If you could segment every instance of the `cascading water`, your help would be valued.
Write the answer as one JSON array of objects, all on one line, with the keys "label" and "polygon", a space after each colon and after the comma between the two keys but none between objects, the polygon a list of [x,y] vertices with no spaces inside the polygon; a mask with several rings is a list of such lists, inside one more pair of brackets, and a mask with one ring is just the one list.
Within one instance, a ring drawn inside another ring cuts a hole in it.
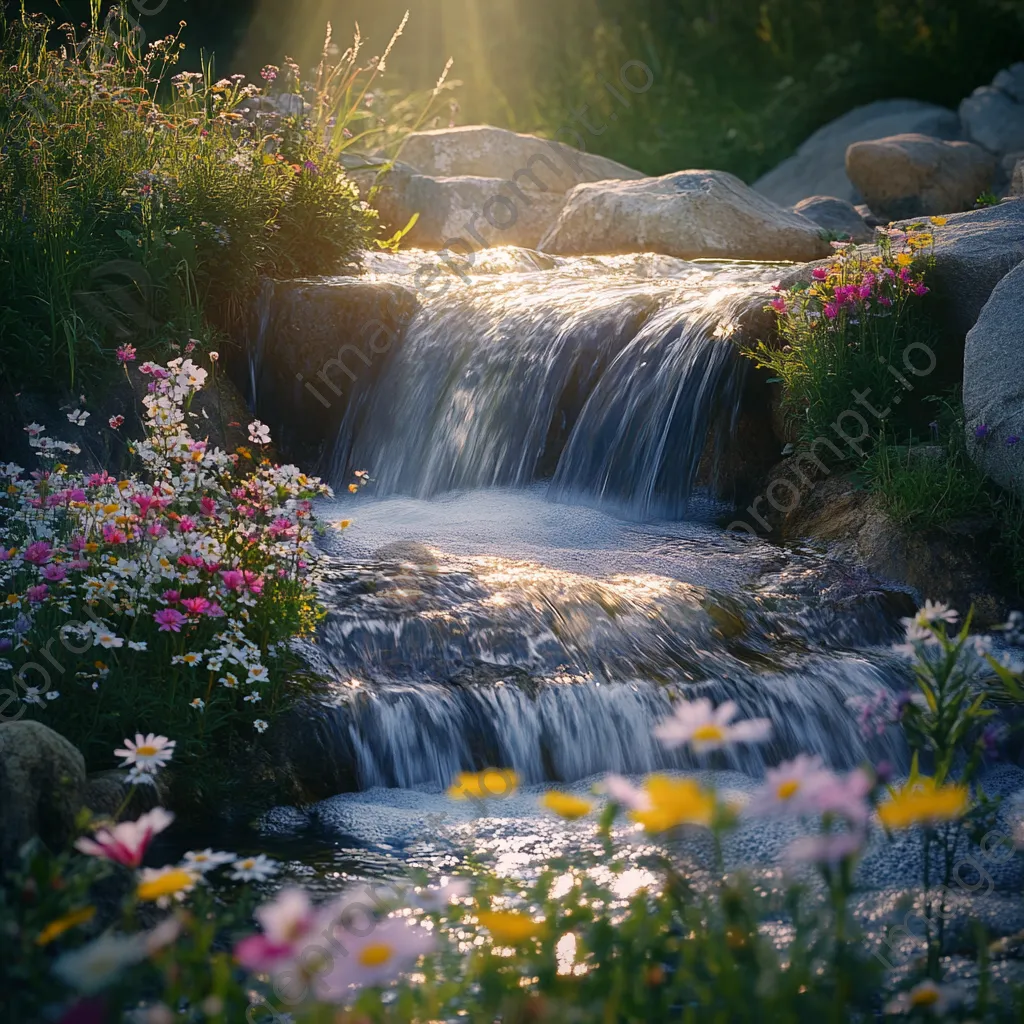
[{"label": "cascading water", "polygon": [[[348,389],[333,452],[332,481],[342,494],[355,469],[369,471],[373,485],[322,513],[356,522],[343,539],[332,539],[321,583],[329,614],[310,658],[338,684],[319,724],[324,774],[346,788],[446,786],[458,771],[504,764],[529,782],[578,780],[601,771],[631,772],[700,766],[660,746],[650,733],[678,696],[735,700],[744,714],[769,716],[777,726],[771,746],[733,751],[723,763],[749,773],[800,751],[819,753],[838,768],[881,756],[899,764],[904,754],[894,739],[863,740],[847,702],[905,682],[905,668],[886,650],[911,599],[821,554],[728,538],[705,519],[697,485],[719,444],[735,430],[747,368],[729,338],[737,312],[768,292],[772,267],[694,265],[654,256],[558,260],[519,250],[492,250],[479,256],[471,284],[455,280],[446,294],[424,299],[365,383]],[[423,260],[414,255],[374,257],[366,279],[394,287],[407,283]],[[254,355],[257,381],[273,296],[266,293]]]}]

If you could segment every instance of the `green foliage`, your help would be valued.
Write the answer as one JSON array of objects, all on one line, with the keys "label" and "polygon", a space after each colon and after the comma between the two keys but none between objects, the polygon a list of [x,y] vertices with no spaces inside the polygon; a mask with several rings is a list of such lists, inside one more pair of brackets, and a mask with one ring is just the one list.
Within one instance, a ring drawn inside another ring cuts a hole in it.
[{"label": "green foliage", "polygon": [[[260,276],[335,272],[356,263],[374,231],[374,219],[344,175],[327,156],[322,139],[300,115],[245,121],[235,107],[261,92],[236,78],[213,81],[209,70],[170,75],[183,47],[176,35],[141,46],[137,30],[116,9],[80,39],[69,25],[63,47],[49,46],[50,23],[32,16],[0,24],[0,120],[5,128],[0,163],[0,367],[21,385],[69,383],[100,372],[113,347],[129,339],[148,352],[184,332],[201,334],[204,317],[227,327],[247,304]],[[291,132],[291,153],[282,153],[284,132]],[[121,281],[115,295],[109,279]]]}]

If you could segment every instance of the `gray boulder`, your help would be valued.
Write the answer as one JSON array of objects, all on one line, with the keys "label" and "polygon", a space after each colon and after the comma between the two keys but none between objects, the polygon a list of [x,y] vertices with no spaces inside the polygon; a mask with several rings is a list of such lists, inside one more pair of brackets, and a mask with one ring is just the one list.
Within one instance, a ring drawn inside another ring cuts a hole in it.
[{"label": "gray boulder", "polygon": [[1024,149],[1024,104],[1018,103],[1005,92],[997,88],[986,86],[978,89],[961,103],[959,112],[968,138],[992,152],[1000,155]]},{"label": "gray boulder", "polygon": [[1015,165],[1010,177],[1009,195],[1012,197],[1024,197],[1024,155],[1016,160]]},{"label": "gray boulder", "polygon": [[635,181],[605,181],[580,185],[573,190],[555,226],[541,242],[541,251],[564,255],[653,252],[684,259],[721,258],[806,261],[826,255],[830,249],[818,226],[807,218],[777,206],[727,172],[694,170]]},{"label": "gray boulder", "polygon": [[995,157],[979,146],[966,142],[942,140],[919,134],[905,134],[882,139],[855,143],[847,150],[846,167],[849,178],[864,197],[870,208],[887,219],[959,212],[971,209],[977,197],[991,186],[997,165]]},{"label": "gray boulder", "polygon": [[942,139],[958,139],[964,136],[956,113],[945,108],[914,100],[895,99],[880,101],[857,108],[819,129],[802,144],[796,154],[756,181],[752,187],[780,205],[792,206],[804,198],[817,195],[830,195],[856,204],[862,201],[846,173],[846,151],[853,143],[907,133],[919,133]]},{"label": "gray boulder", "polygon": [[857,208],[845,200],[834,197],[814,196],[802,200],[793,207],[794,212],[809,219],[818,225],[821,229],[839,240],[851,239],[857,243],[870,242],[875,234]]},{"label": "gray boulder", "polygon": [[968,449],[974,461],[992,480],[1024,497],[1024,423],[1024,264],[1020,264],[1005,277],[996,287],[967,338],[965,347],[963,393]]},{"label": "gray boulder", "polygon": [[415,213],[420,213],[419,219],[404,240],[406,244],[422,248],[448,249],[460,255],[490,246],[513,245],[534,248],[555,222],[567,199],[563,192],[520,189],[504,179],[471,176],[435,177],[419,174],[405,177],[388,175],[375,200],[382,222],[394,231],[405,227]]},{"label": "gray boulder", "polygon": [[1024,62],[1019,62],[999,72],[991,83],[993,87],[1004,92],[1018,103],[1024,104]]},{"label": "gray boulder", "polygon": [[421,174],[438,177],[458,177],[465,176],[506,179],[520,188],[563,193],[580,183],[608,179],[635,179],[643,177],[642,173],[606,158],[583,152],[565,144],[486,125],[475,125],[412,133],[406,139],[399,154],[402,161],[415,167]]},{"label": "gray boulder", "polygon": [[52,850],[59,850],[74,836],[76,816],[81,809],[86,779],[84,758],[78,749],[62,736],[41,723],[30,721],[0,723],[0,864],[10,865],[25,842],[38,835]]}]

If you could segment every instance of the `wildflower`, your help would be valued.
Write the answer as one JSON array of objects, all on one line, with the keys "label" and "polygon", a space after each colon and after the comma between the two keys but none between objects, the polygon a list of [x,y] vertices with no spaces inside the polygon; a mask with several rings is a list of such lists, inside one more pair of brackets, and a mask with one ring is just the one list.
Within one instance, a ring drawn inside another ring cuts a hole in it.
[{"label": "wildflower", "polygon": [[693,779],[674,779],[668,776],[655,774],[645,779],[645,788],[650,804],[649,809],[632,811],[629,816],[650,832],[660,832],[682,824],[710,825],[715,807],[715,800],[713,792],[705,790]]},{"label": "wildflower", "polygon": [[205,701],[202,699],[197,697],[191,701],[189,706],[197,710],[202,711],[205,709]]},{"label": "wildflower", "polygon": [[764,784],[752,797],[748,807],[748,813],[756,815],[769,815],[781,811],[793,814],[807,813],[814,810],[813,801],[815,793],[834,778],[831,772],[824,768],[821,757],[801,754],[794,759],[767,770]]},{"label": "wildflower", "polygon": [[252,691],[243,698],[243,701],[253,703],[259,702],[261,699],[261,694],[257,691]]},{"label": "wildflower", "polygon": [[173,820],[173,814],[159,806],[140,816],[136,821],[121,822],[108,829],[104,828],[97,831],[92,838],[82,837],[75,842],[75,848],[87,855],[106,859],[134,869],[140,865],[146,848],[153,836],[167,828]]},{"label": "wildflower", "polygon": [[480,911],[477,916],[480,924],[485,927],[496,941],[510,945],[516,945],[546,933],[546,924],[543,920],[537,921],[525,913],[506,911]]},{"label": "wildflower", "polygon": [[211,847],[201,851],[186,851],[181,867],[189,871],[204,874],[228,863],[232,863],[236,858],[236,854],[225,852],[214,852]]},{"label": "wildflower", "polygon": [[124,415],[114,415],[109,418],[108,424],[111,429],[116,430],[120,428],[124,424],[125,420]]},{"label": "wildflower", "polygon": [[147,642],[143,641],[128,641],[128,646],[130,650],[137,652],[145,652],[147,649]]},{"label": "wildflower", "polygon": [[238,687],[239,683],[237,676],[231,673],[226,673],[226,676],[220,678],[219,680],[223,686],[230,689],[234,689]]},{"label": "wildflower", "polygon": [[262,444],[268,444],[270,441],[270,435],[269,428],[258,420],[255,420],[248,425],[248,438],[253,443]]},{"label": "wildflower", "polygon": [[731,338],[736,332],[738,325],[735,321],[723,320],[718,325],[713,333],[713,337],[722,339]]},{"label": "wildflower", "polygon": [[666,747],[673,748],[689,742],[697,754],[719,749],[734,742],[761,742],[769,737],[771,730],[770,720],[761,718],[730,724],[739,709],[733,701],[725,701],[717,708],[713,708],[709,699],[701,698],[693,702],[681,701],[675,706],[673,716],[659,724],[654,730],[654,734]]},{"label": "wildflower", "polygon": [[825,281],[828,276],[828,272],[826,268],[817,267],[812,272],[812,278],[817,281]]},{"label": "wildflower", "polygon": [[347,486],[350,493],[357,493],[358,489],[358,485],[351,483]]},{"label": "wildflower", "polygon": [[110,632],[101,629],[96,631],[94,641],[94,646],[97,645],[104,647],[105,649],[118,648],[122,647],[124,642],[123,639]]},{"label": "wildflower", "polygon": [[261,882],[267,880],[278,872],[278,863],[262,854],[256,856],[237,860],[232,863],[234,870],[231,875],[232,879],[243,881],[254,881]]},{"label": "wildflower", "polygon": [[147,953],[144,945],[139,942],[137,936],[105,934],[85,946],[60,956],[54,964],[53,971],[61,981],[80,992],[91,994],[100,990],[116,978],[125,967],[137,963],[146,957]]},{"label": "wildflower", "polygon": [[913,620],[905,618],[900,621],[909,629],[910,622],[914,622],[920,627],[927,627],[933,623],[945,622],[954,626],[960,616],[957,611],[944,603],[926,600],[924,605],[920,608]]},{"label": "wildflower", "polygon": [[934,778],[925,776],[908,781],[900,790],[893,792],[888,801],[878,807],[879,818],[886,829],[904,829],[916,824],[930,826],[939,822],[957,820],[965,814],[969,806],[969,792],[967,787],[955,784],[937,785]]},{"label": "wildflower", "polygon": [[39,946],[45,946],[69,930],[81,924],[88,923],[96,915],[96,906],[89,905],[70,912],[52,921],[44,927],[35,940],[35,944]]},{"label": "wildflower", "polygon": [[66,415],[69,422],[76,426],[83,427],[91,414],[84,410],[76,410]]},{"label": "wildflower", "polygon": [[41,584],[28,588],[25,593],[26,599],[31,603],[36,604],[43,603],[49,595],[49,588],[47,584]]},{"label": "wildflower", "polygon": [[215,351],[208,352],[208,357],[211,362],[217,362],[219,359],[219,352]]},{"label": "wildflower", "polygon": [[340,529],[344,530],[349,528],[351,524],[351,521],[346,519],[347,520],[341,520],[336,524]]},{"label": "wildflower", "polygon": [[987,424],[981,424],[974,428],[975,439],[980,441],[985,439],[989,435],[990,429]]},{"label": "wildflower", "polygon": [[165,631],[177,633],[181,631],[181,626],[187,622],[187,618],[175,609],[167,608],[154,613],[153,618],[159,627],[159,631]]},{"label": "wildflower", "polygon": [[837,302],[827,302],[823,308],[823,313],[828,320],[833,321],[838,317],[840,308]]},{"label": "wildflower", "polygon": [[29,433],[30,437],[34,438],[45,432],[45,426],[33,422],[24,428],[25,432]]},{"label": "wildflower", "polygon": [[346,945],[349,955],[344,957],[335,957],[330,970],[316,978],[317,992],[321,999],[342,1002],[349,998],[351,986],[377,986],[393,980],[412,967],[420,957],[435,951],[437,939],[431,932],[411,920],[390,918],[381,922],[367,934],[354,937],[346,936]]},{"label": "wildflower", "polygon": [[608,796],[611,800],[633,810],[646,810],[651,808],[650,798],[645,791],[634,786],[626,778],[610,772],[599,786]]},{"label": "wildflower", "polygon": [[283,963],[294,959],[303,949],[304,941],[312,936],[318,928],[318,917],[307,894],[298,887],[286,887],[272,901],[262,904],[253,914],[263,927],[263,933],[250,936],[237,944],[234,950],[235,959],[245,968],[255,971],[268,971]]},{"label": "wildflower", "polygon": [[872,789],[872,780],[864,770],[857,768],[841,777],[832,775],[823,781],[815,790],[811,796],[811,808],[822,815],[839,815],[854,825],[865,826],[870,813],[866,798]]},{"label": "wildflower", "polygon": [[46,564],[51,561],[53,554],[50,542],[45,540],[35,542],[29,545],[26,549],[23,557],[26,562],[41,566]]},{"label": "wildflower", "polygon": [[593,806],[592,802],[561,791],[548,791],[541,800],[541,806],[568,820],[575,820],[586,816],[591,810]]},{"label": "wildflower", "polygon": [[1004,443],[1006,447],[1011,447],[1017,445],[1020,441],[1020,437],[1016,435],[1011,435],[1006,438]]},{"label": "wildflower", "polygon": [[261,719],[256,719],[253,723],[254,727],[258,733],[262,734],[268,729],[269,723]]},{"label": "wildflower", "polygon": [[948,219],[945,217],[934,216],[929,218],[930,222],[937,227],[943,227],[948,223]]},{"label": "wildflower", "polygon": [[24,694],[22,698],[23,702],[27,704],[34,704],[41,707],[45,706],[42,697],[43,691],[37,686],[27,686],[24,690]]},{"label": "wildflower", "polygon": [[899,994],[884,1007],[885,1014],[906,1014],[920,1011],[942,1017],[954,1005],[960,1001],[960,993],[951,985],[940,985],[928,978],[908,991]]},{"label": "wildflower", "polygon": [[123,364],[135,361],[137,357],[137,352],[134,346],[127,344],[119,347],[116,351],[116,358],[118,363]]},{"label": "wildflower", "polygon": [[460,773],[454,783],[449,787],[447,794],[450,798],[458,800],[496,798],[502,798],[512,794],[518,787],[519,781],[516,773],[506,769],[488,769],[478,773]]},{"label": "wildflower", "polygon": [[784,860],[790,864],[811,863],[834,867],[843,861],[854,856],[864,848],[865,836],[862,831],[853,832],[825,833],[817,835],[800,837],[792,842],[787,848],[784,854]]},{"label": "wildflower", "polygon": [[156,772],[172,760],[176,742],[164,736],[151,733],[144,735],[140,733],[135,735],[135,740],[125,739],[123,748],[114,749],[115,756],[124,758],[119,767],[133,766],[151,772]]},{"label": "wildflower", "polygon": [[207,598],[199,596],[182,600],[181,605],[188,614],[197,616],[203,614],[208,607],[210,602]]},{"label": "wildflower", "polygon": [[157,869],[144,869],[136,891],[137,898],[143,901],[155,902],[159,905],[165,905],[171,897],[181,897],[196,886],[197,875],[180,867],[169,866]]},{"label": "wildflower", "polygon": [[779,296],[771,301],[770,305],[778,314],[786,314],[788,307],[785,297]]}]

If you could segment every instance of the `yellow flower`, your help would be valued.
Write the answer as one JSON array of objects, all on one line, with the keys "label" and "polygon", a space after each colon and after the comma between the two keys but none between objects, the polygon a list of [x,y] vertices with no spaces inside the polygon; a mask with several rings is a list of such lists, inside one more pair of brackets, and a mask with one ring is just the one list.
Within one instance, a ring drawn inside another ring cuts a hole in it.
[{"label": "yellow flower", "polygon": [[549,791],[541,800],[542,806],[563,818],[570,820],[575,820],[586,816],[591,810],[593,805],[591,801],[577,797],[571,794],[558,791]]},{"label": "yellow flower", "polygon": [[715,798],[713,792],[702,789],[698,783],[690,779],[678,779],[656,774],[648,777],[645,783],[645,790],[651,805],[649,809],[632,811],[630,817],[651,832],[661,832],[680,824],[710,825],[715,809]]},{"label": "yellow flower", "polygon": [[913,262],[913,257],[909,254],[905,253],[901,253],[896,256],[896,261],[899,266],[904,267],[910,266]]},{"label": "yellow flower", "polygon": [[916,824],[930,825],[942,821],[951,821],[961,818],[969,807],[968,787],[954,784],[937,785],[933,777],[919,777],[892,794],[889,800],[878,808],[880,821],[888,829],[904,829]]},{"label": "yellow flower", "polygon": [[456,780],[448,790],[448,796],[456,800],[496,798],[501,798],[510,795],[518,786],[518,777],[515,772],[505,769],[487,769],[478,773],[460,773]]},{"label": "yellow flower", "polygon": [[546,930],[544,921],[536,921],[526,914],[517,912],[482,911],[477,914],[480,924],[486,927],[496,941],[511,945],[520,944],[531,938],[539,936]]},{"label": "yellow flower", "polygon": [[348,488],[349,492],[355,494],[358,490],[358,486],[353,483],[349,483]]},{"label": "yellow flower", "polygon": [[35,940],[36,945],[45,946],[72,928],[90,921],[95,915],[97,907],[89,905],[78,909],[50,922],[40,933]]},{"label": "yellow flower", "polygon": [[136,895],[141,901],[154,901],[183,892],[190,890],[195,885],[195,875],[181,868],[173,868],[160,869],[147,874],[137,887]]},{"label": "yellow flower", "polygon": [[85,546],[85,551],[88,553],[95,553],[99,548],[99,544],[96,542],[87,542]]},{"label": "yellow flower", "polygon": [[341,529],[347,529],[351,524],[351,520],[340,520],[337,525]]},{"label": "yellow flower", "polygon": [[935,216],[930,218],[930,222],[937,227],[943,227],[948,223],[948,219],[944,217]]}]

